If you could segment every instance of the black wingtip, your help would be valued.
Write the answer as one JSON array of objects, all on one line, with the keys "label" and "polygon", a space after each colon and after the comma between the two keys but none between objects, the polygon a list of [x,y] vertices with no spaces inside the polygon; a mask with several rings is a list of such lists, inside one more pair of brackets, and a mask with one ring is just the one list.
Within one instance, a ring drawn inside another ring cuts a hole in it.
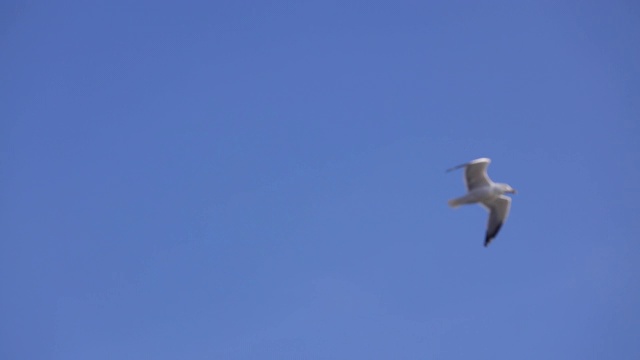
[{"label": "black wingtip", "polygon": [[487,231],[485,238],[484,246],[487,247],[491,242],[497,235],[501,228],[503,224],[504,223],[500,223],[495,229],[492,233],[490,233]]},{"label": "black wingtip", "polygon": [[462,168],[468,165],[468,163],[463,163],[465,164],[461,164],[450,168],[445,171],[446,173],[451,172],[458,169]]}]

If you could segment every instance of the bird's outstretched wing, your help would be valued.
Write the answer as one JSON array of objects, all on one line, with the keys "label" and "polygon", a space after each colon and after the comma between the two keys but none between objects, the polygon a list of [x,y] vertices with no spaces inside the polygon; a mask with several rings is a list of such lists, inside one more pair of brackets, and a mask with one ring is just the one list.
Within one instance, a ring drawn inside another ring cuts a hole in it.
[{"label": "bird's outstretched wing", "polygon": [[486,170],[491,161],[489,158],[479,158],[464,164],[459,165],[449,169],[446,171],[449,172],[461,168],[465,167],[465,175],[464,179],[468,192],[476,188],[488,186],[492,184],[491,180],[488,176]]},{"label": "bird's outstretched wing", "polygon": [[491,201],[482,202],[482,205],[486,207],[490,211],[485,238],[484,247],[488,246],[493,239],[495,238],[508,216],[511,204],[511,198],[503,195]]}]

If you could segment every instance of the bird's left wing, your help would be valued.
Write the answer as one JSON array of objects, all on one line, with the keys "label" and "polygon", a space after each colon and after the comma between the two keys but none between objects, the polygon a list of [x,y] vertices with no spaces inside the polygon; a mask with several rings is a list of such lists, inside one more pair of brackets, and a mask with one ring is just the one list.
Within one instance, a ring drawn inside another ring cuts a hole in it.
[{"label": "bird's left wing", "polygon": [[496,198],[492,201],[481,202],[490,211],[484,246],[488,246],[493,239],[497,235],[508,216],[511,204],[511,198],[503,195]]}]

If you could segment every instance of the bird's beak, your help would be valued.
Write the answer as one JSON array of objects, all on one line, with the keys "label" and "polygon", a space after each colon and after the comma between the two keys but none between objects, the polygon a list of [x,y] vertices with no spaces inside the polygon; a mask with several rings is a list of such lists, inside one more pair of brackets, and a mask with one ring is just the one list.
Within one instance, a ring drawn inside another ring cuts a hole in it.
[{"label": "bird's beak", "polygon": [[510,193],[515,194],[517,194],[517,191],[514,189],[513,188],[510,192]]}]

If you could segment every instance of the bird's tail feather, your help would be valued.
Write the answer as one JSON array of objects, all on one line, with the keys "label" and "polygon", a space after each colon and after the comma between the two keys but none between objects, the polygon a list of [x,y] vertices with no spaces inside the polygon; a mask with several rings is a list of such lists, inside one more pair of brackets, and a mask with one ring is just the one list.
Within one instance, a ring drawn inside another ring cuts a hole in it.
[{"label": "bird's tail feather", "polygon": [[448,201],[448,205],[453,208],[459,207],[461,204],[460,200],[459,198],[455,198]]}]

